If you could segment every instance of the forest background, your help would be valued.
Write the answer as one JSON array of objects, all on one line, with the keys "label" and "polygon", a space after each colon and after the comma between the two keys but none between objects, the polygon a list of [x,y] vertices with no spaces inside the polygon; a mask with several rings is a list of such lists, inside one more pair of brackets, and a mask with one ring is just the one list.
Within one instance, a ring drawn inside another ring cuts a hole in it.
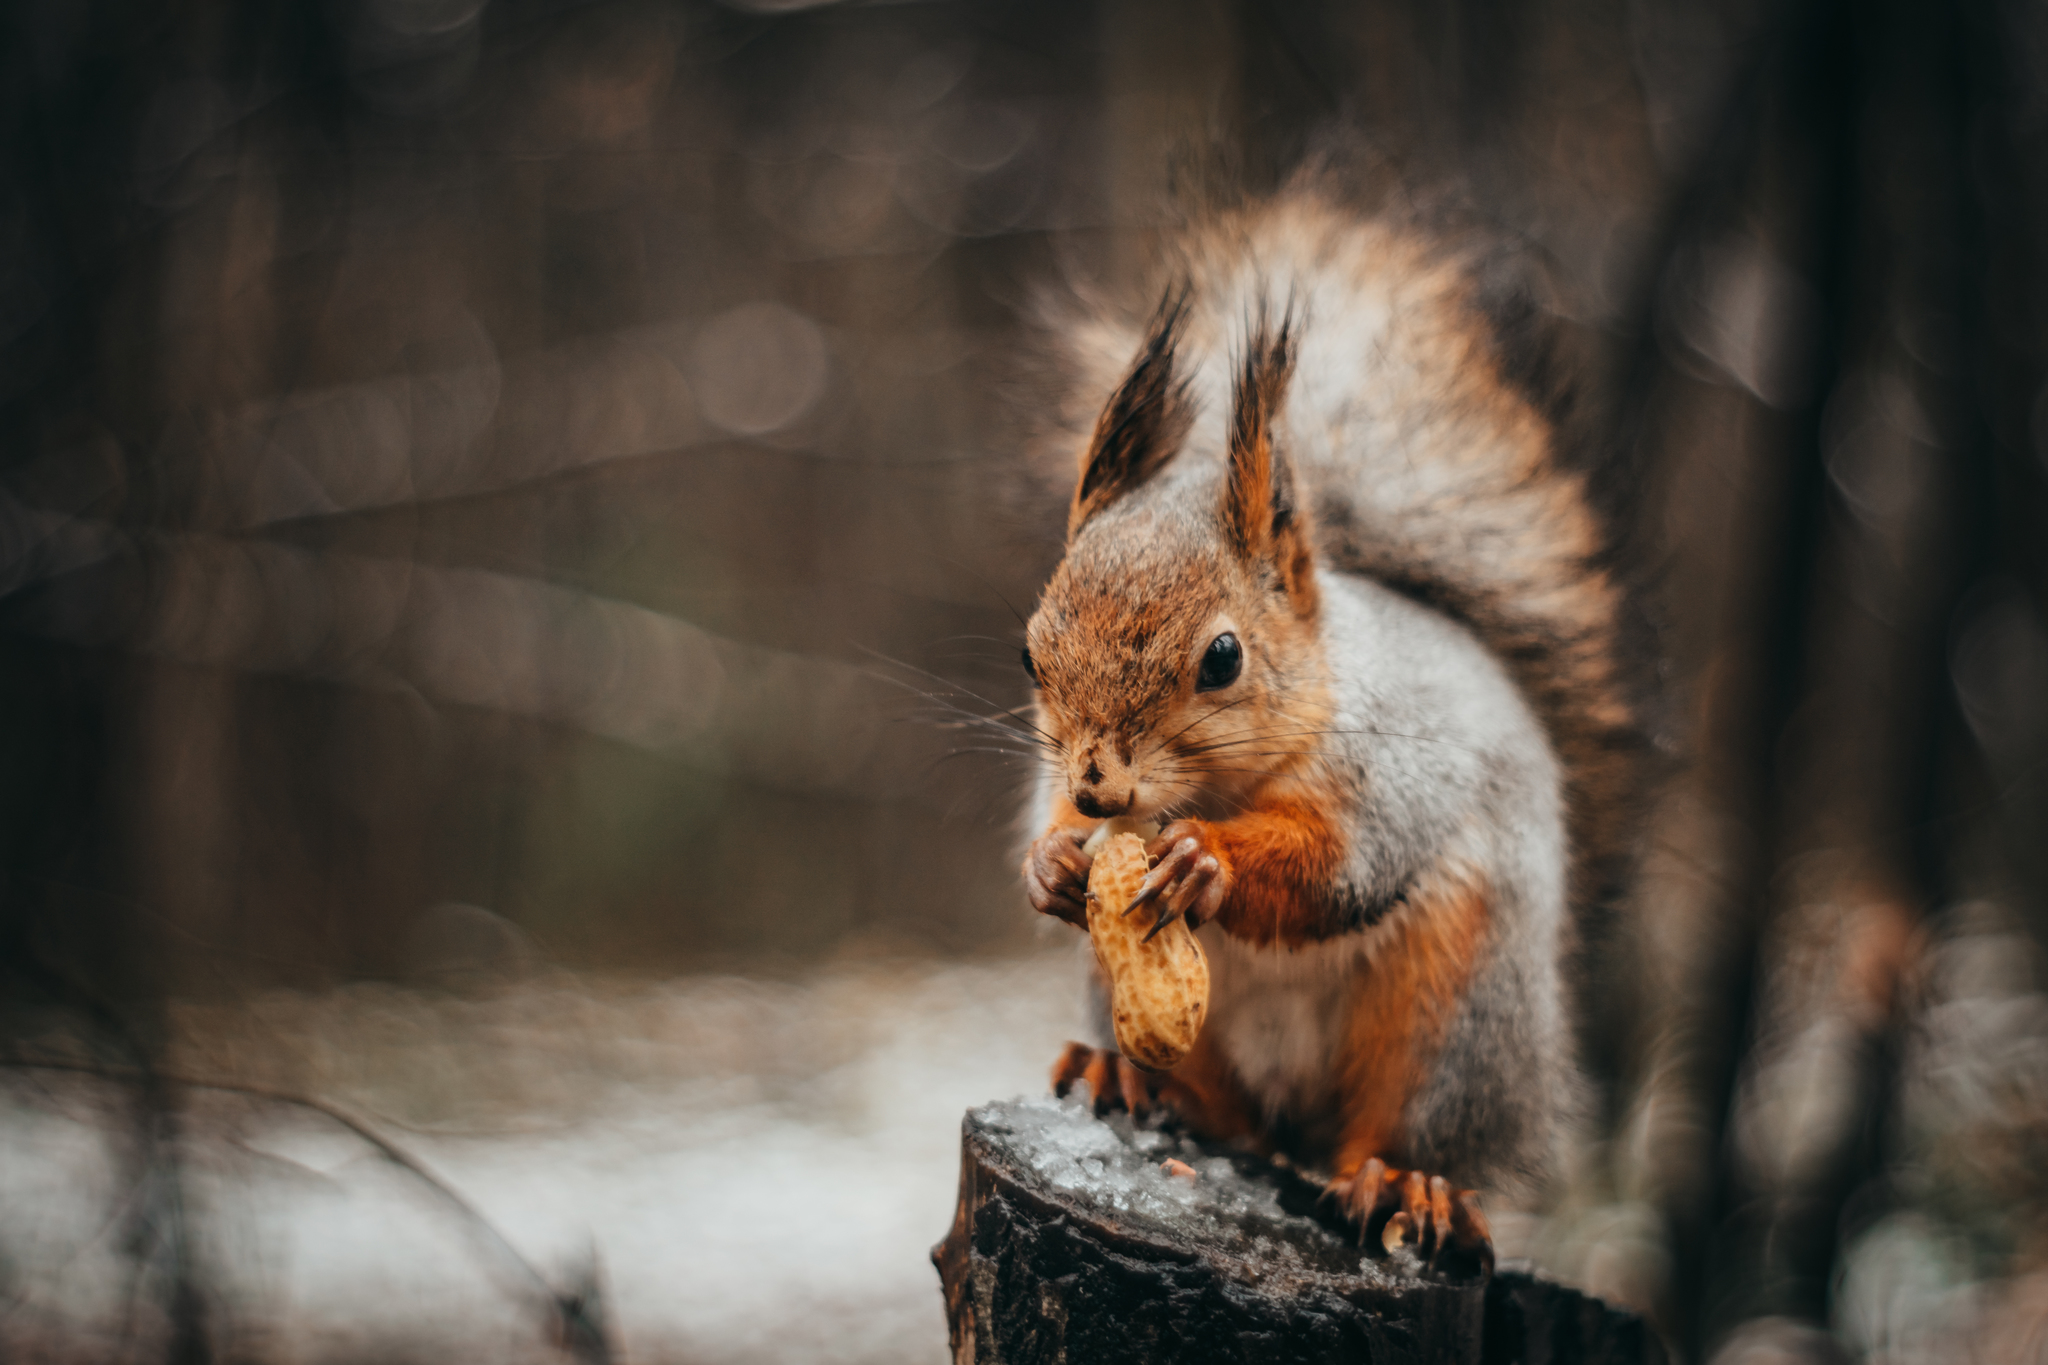
[{"label": "forest background", "polygon": [[1045,286],[1114,294],[1171,218],[1173,168],[1202,147],[1256,187],[1340,122],[1422,186],[1449,186],[1550,259],[1625,473],[1616,506],[1654,605],[1670,777],[1651,812],[1642,883],[1599,939],[1586,1034],[1597,1116],[1561,1207],[1503,1229],[1512,1251],[1649,1314],[1686,1359],[2038,1359],[2048,1341],[2048,393],[2048,10],[2007,0],[1762,4],[1632,0],[802,4],[544,0],[339,0],[318,4],[27,1],[0,15],[0,1169],[0,1341],[25,1358],[320,1360],[574,1353],[701,1361],[943,1360],[937,1283],[921,1253],[945,1229],[960,1108],[1037,1087],[1060,1039],[1082,1027],[1075,945],[1025,910],[1014,870],[1023,772],[943,721],[1022,702],[1017,622],[1058,553],[1058,495],[1019,477],[1015,433],[1032,408],[1030,301]]}]

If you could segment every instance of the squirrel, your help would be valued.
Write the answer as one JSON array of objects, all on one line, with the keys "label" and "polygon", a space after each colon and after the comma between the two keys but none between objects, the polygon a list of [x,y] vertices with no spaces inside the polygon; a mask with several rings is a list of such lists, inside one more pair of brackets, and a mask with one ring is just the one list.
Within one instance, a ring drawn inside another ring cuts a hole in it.
[{"label": "squirrel", "polygon": [[1026,625],[1024,658],[1046,761],[1034,795],[1024,877],[1033,908],[1086,928],[1087,834],[1109,816],[1162,823],[1133,913],[1187,920],[1211,961],[1211,1007],[1192,1054],[1166,1074],[1149,1074],[1107,1048],[1071,1042],[1052,1069],[1059,1095],[1085,1081],[1097,1109],[1170,1110],[1195,1134],[1281,1153],[1328,1174],[1324,1196],[1362,1240],[1492,1265],[1492,1239],[1476,1193],[1519,1195],[1552,1179],[1581,1093],[1566,986],[1576,924],[1625,860],[1645,732],[1626,646],[1631,597],[1589,476],[1589,444],[1570,418],[1575,384],[1541,332],[1547,316],[1516,246],[1471,227],[1448,233],[1350,205],[1330,176],[1305,173],[1268,198],[1214,211],[1167,241],[1150,321],[1136,326],[1101,308],[1058,328],[1070,392],[1051,444],[1078,462],[1063,555]]}]

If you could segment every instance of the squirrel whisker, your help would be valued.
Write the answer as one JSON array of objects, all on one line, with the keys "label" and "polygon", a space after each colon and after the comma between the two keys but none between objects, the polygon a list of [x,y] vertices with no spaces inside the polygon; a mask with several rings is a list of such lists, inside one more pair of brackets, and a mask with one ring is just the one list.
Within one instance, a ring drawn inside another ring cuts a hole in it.
[{"label": "squirrel whisker", "polygon": [[1171,746],[1175,740],[1197,726],[1218,715],[1251,701],[1252,697],[1246,696],[1197,717],[1172,735],[1161,741],[1156,747],[1162,749]]}]

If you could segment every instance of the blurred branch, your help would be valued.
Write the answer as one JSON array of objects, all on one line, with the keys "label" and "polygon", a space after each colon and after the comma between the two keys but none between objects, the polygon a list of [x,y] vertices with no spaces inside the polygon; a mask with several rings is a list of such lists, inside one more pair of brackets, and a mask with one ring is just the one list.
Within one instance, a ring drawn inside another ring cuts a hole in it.
[{"label": "blurred branch", "polygon": [[[495,1264],[508,1273],[516,1294],[553,1324],[561,1346],[576,1360],[604,1365],[615,1355],[605,1335],[603,1304],[594,1298],[595,1284],[580,1293],[558,1290],[511,1243],[486,1216],[418,1158],[362,1118],[331,1102],[269,1087],[142,1069],[123,1069],[55,1059],[3,1057],[0,1067],[70,1073],[160,1090],[165,1085],[212,1091],[303,1109],[318,1114],[351,1132],[408,1175],[454,1214]],[[182,1346],[173,1353],[176,1360],[196,1359]]]}]

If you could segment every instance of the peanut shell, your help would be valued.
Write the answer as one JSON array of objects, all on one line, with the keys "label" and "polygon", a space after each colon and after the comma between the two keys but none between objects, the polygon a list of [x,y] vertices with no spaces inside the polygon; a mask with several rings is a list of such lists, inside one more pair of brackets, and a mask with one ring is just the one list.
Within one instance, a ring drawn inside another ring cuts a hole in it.
[{"label": "peanut shell", "polygon": [[1184,921],[1176,919],[1148,943],[1143,940],[1155,921],[1156,909],[1153,905],[1125,914],[1149,868],[1142,838],[1136,833],[1118,832],[1103,840],[1094,855],[1088,882],[1088,926],[1095,955],[1111,987],[1111,1014],[1118,1048],[1124,1056],[1148,1071],[1166,1071],[1181,1062],[1192,1048],[1205,1019],[1209,993],[1209,974],[1204,952]]}]

